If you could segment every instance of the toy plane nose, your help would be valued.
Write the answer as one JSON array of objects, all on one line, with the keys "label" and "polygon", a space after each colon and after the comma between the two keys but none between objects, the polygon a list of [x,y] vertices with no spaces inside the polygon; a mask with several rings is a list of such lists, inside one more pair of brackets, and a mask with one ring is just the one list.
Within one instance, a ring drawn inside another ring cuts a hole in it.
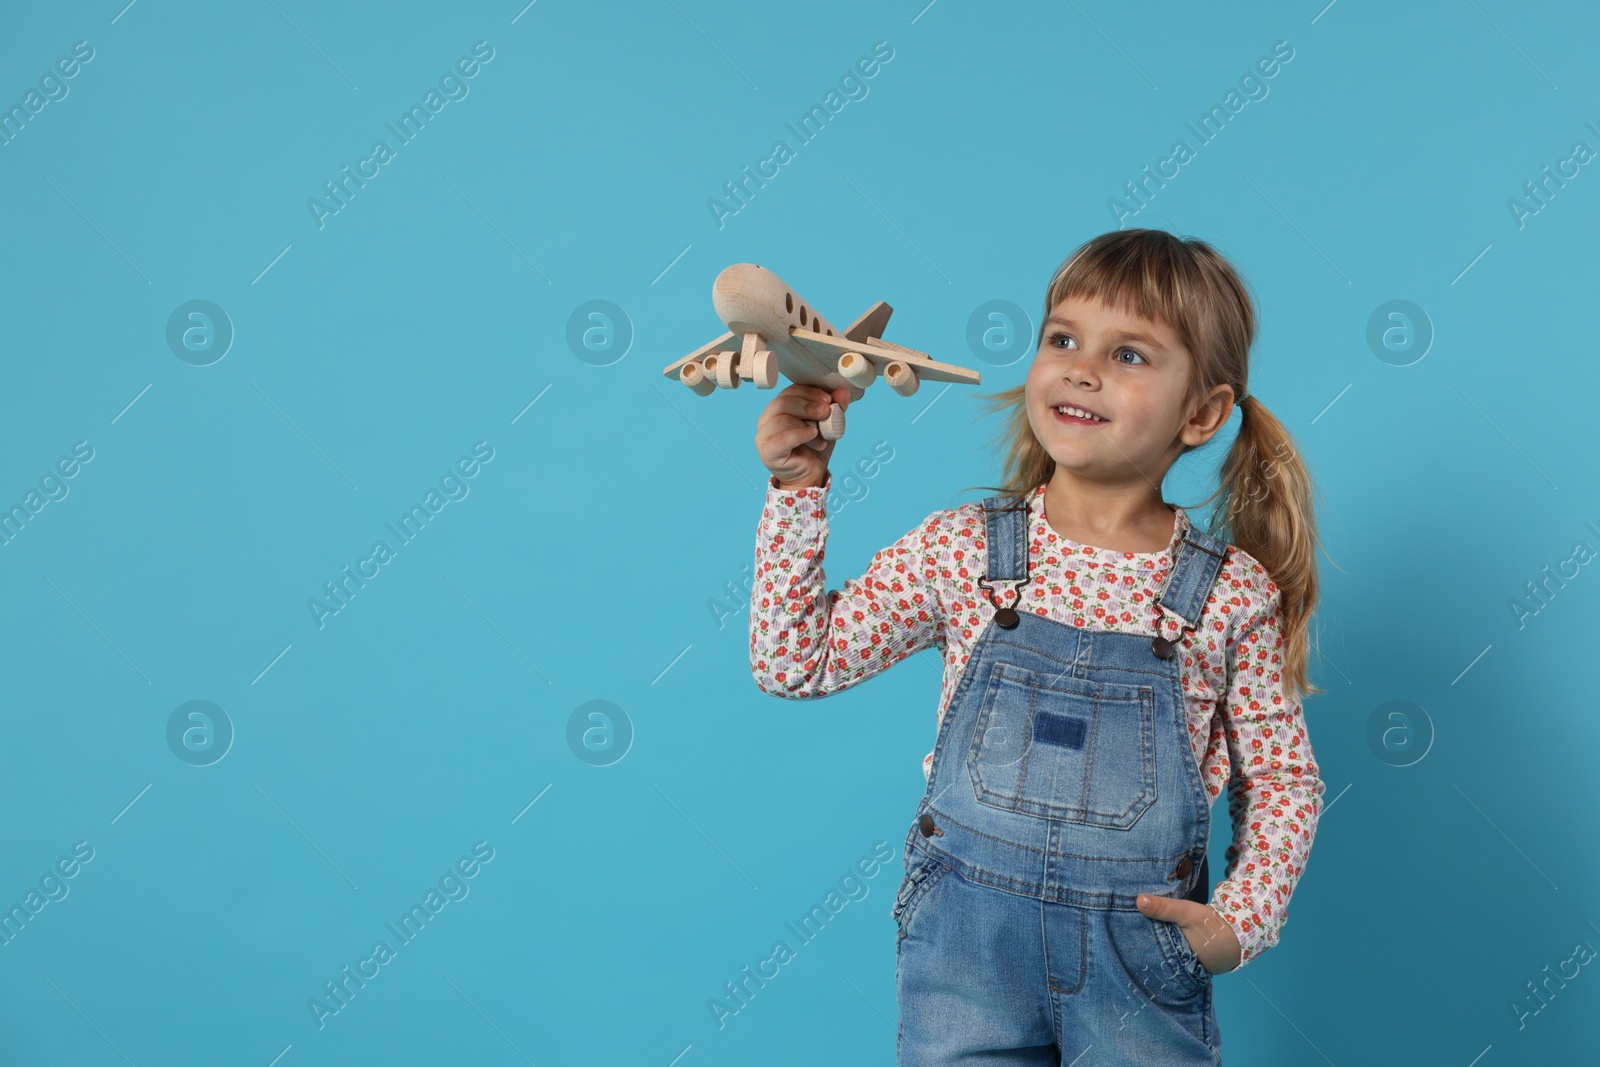
[{"label": "toy plane nose", "polygon": [[740,263],[729,266],[719,273],[714,281],[714,290],[719,289],[726,291],[738,286],[742,283],[751,275],[762,270],[757,264]]},{"label": "toy plane nose", "polygon": [[713,304],[724,318],[724,322],[729,322],[728,315],[739,314],[742,305],[763,293],[768,286],[763,282],[772,275],[755,264],[739,263],[725,268],[716,276],[712,288]]}]

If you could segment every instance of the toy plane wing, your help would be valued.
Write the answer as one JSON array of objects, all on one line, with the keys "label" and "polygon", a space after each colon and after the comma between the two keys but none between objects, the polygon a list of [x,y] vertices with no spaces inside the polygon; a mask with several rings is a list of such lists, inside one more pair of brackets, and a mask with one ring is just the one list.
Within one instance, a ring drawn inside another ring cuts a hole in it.
[{"label": "toy plane wing", "polygon": [[872,337],[859,340],[826,335],[792,327],[789,336],[809,353],[829,365],[834,365],[845,352],[856,352],[871,360],[880,373],[889,363],[898,361],[914,368],[918,377],[925,380],[980,385],[980,372],[935,361],[924,353]]}]

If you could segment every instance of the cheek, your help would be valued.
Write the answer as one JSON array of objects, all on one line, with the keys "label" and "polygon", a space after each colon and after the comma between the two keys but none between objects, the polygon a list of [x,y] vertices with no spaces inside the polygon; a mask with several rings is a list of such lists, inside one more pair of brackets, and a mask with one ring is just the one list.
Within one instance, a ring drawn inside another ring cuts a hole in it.
[{"label": "cheek", "polygon": [[1035,358],[1031,363],[1025,379],[1028,399],[1032,402],[1042,403],[1060,391],[1061,379],[1058,362],[1054,367],[1048,358]]},{"label": "cheek", "polygon": [[1024,408],[1029,425],[1034,431],[1036,437],[1042,437],[1047,431],[1047,412],[1041,412],[1039,405],[1043,403],[1042,399],[1047,393],[1048,383],[1036,381],[1031,371],[1025,382],[1026,387],[1024,402]]},{"label": "cheek", "polygon": [[1027,393],[1030,399],[1038,394],[1040,389],[1048,384],[1048,377],[1043,364],[1038,358],[1033,358],[1025,377],[1025,384],[1027,388]]}]

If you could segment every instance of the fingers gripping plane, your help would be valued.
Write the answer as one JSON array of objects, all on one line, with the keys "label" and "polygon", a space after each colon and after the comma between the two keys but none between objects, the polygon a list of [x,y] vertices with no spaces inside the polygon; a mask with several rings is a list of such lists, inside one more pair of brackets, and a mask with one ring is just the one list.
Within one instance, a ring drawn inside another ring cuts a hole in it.
[{"label": "fingers gripping plane", "polygon": [[[713,306],[728,331],[664,368],[664,376],[675,377],[701,397],[719,389],[733,389],[747,379],[763,390],[775,387],[779,373],[793,382],[831,389],[847,384],[852,403],[881,375],[895,393],[908,397],[916,392],[922,380],[977,385],[981,379],[978,371],[934,361],[924,353],[881,340],[893,308],[878,301],[841,334],[772,272],[754,264],[736,264],[721,271],[713,284]],[[830,414],[818,422],[820,433],[814,444],[841,439],[845,428],[845,412],[838,403],[832,403]]]}]

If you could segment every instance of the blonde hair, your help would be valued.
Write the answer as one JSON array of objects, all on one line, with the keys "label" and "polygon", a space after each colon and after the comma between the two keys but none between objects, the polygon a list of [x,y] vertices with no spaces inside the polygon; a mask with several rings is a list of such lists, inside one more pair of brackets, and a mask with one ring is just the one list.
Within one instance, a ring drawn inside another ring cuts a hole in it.
[{"label": "blonde hair", "polygon": [[[1220,468],[1213,519],[1216,534],[1259,560],[1280,593],[1279,616],[1285,642],[1284,675],[1304,697],[1325,691],[1308,683],[1309,621],[1319,596],[1315,553],[1320,545],[1316,527],[1311,476],[1286,429],[1248,389],[1248,356],[1256,335],[1256,315],[1247,286],[1229,263],[1208,243],[1150,228],[1107,232],[1084,243],[1060,265],[1049,284],[1036,349],[1044,344],[1045,321],[1062,300],[1080,296],[1167,326],[1177,334],[1195,361],[1186,403],[1197,404],[1215,385],[1228,384],[1239,399],[1240,429]],[[1026,407],[1025,384],[981,397],[992,412],[1010,411],[996,439],[1005,452],[1003,485],[986,487],[1015,502],[1052,477],[1057,464],[1032,432]]]}]

